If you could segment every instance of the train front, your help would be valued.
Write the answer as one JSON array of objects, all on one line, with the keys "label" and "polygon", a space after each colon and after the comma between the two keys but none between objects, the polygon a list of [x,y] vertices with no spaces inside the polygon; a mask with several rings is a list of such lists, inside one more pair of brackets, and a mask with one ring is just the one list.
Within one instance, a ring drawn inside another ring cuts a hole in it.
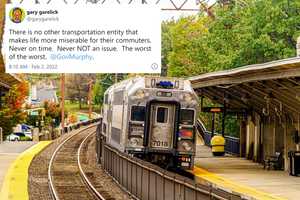
[{"label": "train front", "polygon": [[189,81],[177,78],[155,77],[146,77],[141,84],[133,88],[134,92],[129,95],[129,104],[130,108],[128,142],[128,152],[135,154],[147,160],[166,168],[173,167],[171,168],[193,169],[196,137],[195,132],[195,125],[198,107],[197,97],[191,86]]}]

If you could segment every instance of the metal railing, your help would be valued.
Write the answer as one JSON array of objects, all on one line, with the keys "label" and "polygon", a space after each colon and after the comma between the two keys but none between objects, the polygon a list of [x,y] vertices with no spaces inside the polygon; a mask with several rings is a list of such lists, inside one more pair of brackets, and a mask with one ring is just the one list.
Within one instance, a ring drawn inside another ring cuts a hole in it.
[{"label": "metal railing", "polygon": [[240,195],[230,191],[228,191],[197,177],[197,182],[191,179],[163,169],[157,166],[119,151],[105,143],[105,137],[101,137],[100,142],[100,149],[102,149],[102,158],[100,159],[102,166],[107,173],[126,191],[133,197],[136,199],[145,200],[195,200],[218,199],[243,199]]},{"label": "metal railing", "polygon": [[[224,136],[226,142],[225,143],[225,152],[231,154],[235,155],[239,155],[240,153],[240,139],[235,137],[228,136]],[[206,130],[206,129],[200,120],[198,120],[196,126],[198,131],[201,135],[203,138],[205,145],[210,146],[211,136],[211,132]],[[217,135],[219,134],[214,134]]]}]

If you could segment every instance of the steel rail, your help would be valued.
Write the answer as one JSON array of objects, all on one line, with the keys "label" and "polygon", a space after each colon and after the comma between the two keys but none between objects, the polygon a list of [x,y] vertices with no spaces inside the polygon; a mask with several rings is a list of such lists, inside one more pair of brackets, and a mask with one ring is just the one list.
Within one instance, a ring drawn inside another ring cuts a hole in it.
[{"label": "steel rail", "polygon": [[91,125],[87,127],[83,128],[85,129],[80,130],[76,133],[70,136],[61,143],[55,150],[51,157],[49,164],[48,170],[48,174],[49,188],[52,198],[52,199],[57,200],[59,200],[60,199],[58,195],[58,193],[55,188],[53,181],[52,173],[51,172],[54,160],[58,152],[63,146],[64,144],[74,137],[90,128],[97,126],[98,122],[97,124]]},{"label": "steel rail", "polygon": [[82,168],[80,161],[80,153],[83,146],[86,141],[89,137],[95,133],[95,131],[89,134],[85,138],[81,143],[78,149],[77,154],[77,163],[79,168],[80,174],[82,178],[86,184],[96,197],[101,200],[106,200],[97,190],[93,185],[85,174]]}]

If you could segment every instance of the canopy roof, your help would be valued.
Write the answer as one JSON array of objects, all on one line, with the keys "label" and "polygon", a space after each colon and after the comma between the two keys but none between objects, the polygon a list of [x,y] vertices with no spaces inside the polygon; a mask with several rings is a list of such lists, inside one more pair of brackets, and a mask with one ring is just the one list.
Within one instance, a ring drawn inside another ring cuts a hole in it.
[{"label": "canopy roof", "polygon": [[300,115],[300,58],[296,57],[266,63],[246,66],[229,70],[209,73],[189,78],[195,91],[201,96],[205,96],[218,103],[223,104],[226,102],[227,106],[232,108],[253,110],[262,115],[284,116],[285,113],[291,115],[297,119]]}]

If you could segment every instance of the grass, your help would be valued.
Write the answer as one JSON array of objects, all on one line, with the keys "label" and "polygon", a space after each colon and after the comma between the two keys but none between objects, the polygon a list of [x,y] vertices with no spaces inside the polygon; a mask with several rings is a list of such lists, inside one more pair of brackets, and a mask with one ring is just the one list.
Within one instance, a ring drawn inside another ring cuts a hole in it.
[{"label": "grass", "polygon": [[26,136],[21,136],[20,139],[20,141],[32,141],[32,139],[30,137]]},{"label": "grass", "polygon": [[[71,102],[67,100],[65,102],[65,108],[68,112],[73,113],[81,112],[83,113],[87,113],[89,110],[89,106],[86,104],[82,104],[81,106],[81,110],[79,107],[79,103],[77,102]],[[92,111],[95,112],[99,113],[100,111],[100,107],[98,106],[93,105]]]}]

